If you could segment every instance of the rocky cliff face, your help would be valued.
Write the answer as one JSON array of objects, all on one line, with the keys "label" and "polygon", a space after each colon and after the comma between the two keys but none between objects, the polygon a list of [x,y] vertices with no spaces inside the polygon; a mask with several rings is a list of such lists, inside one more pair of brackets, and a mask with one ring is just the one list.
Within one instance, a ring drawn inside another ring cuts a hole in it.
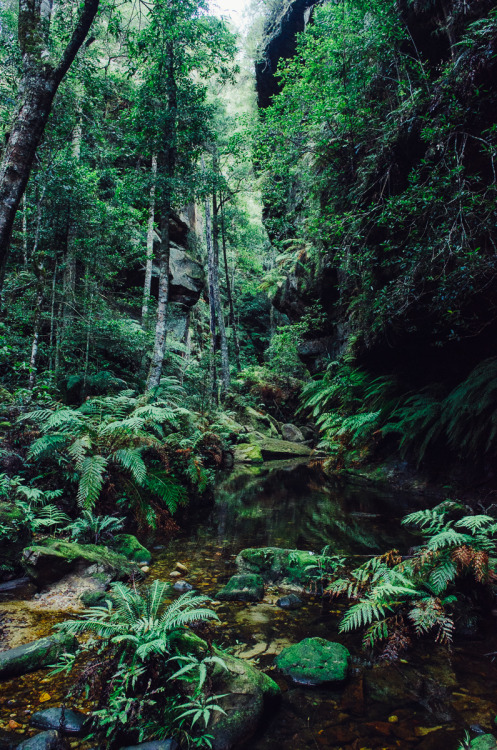
[{"label": "rocky cliff face", "polygon": [[[461,0],[400,0],[396,8],[409,32],[398,51],[414,55],[423,67],[425,79],[422,92],[405,117],[392,117],[388,137],[358,145],[355,154],[355,174],[338,174],[343,186],[343,198],[333,206],[336,212],[360,212],[368,205],[379,208],[375,223],[357,222],[357,242],[350,252],[369,256],[365,272],[351,275],[337,259],[335,242],[323,242],[318,251],[301,257],[295,271],[281,286],[272,303],[296,322],[316,302],[324,314],[301,346],[301,356],[313,371],[322,369],[325,356],[336,357],[353,343],[357,362],[378,371],[399,368],[418,385],[448,377],[456,379],[484,358],[494,355],[497,332],[497,278],[495,216],[495,193],[496,179],[495,140],[497,101],[497,41],[495,16],[491,0],[466,3]],[[280,86],[274,75],[279,60],[293,55],[296,34],[304,29],[314,2],[295,0],[287,8],[276,31],[269,38],[263,62],[256,67],[260,107],[267,107]],[[397,206],[411,198],[414,177],[428,186],[411,212],[409,223],[380,208],[389,200]],[[331,188],[320,175],[335,166],[324,154],[319,165],[323,222]],[[441,261],[436,227],[445,232],[448,215],[453,216],[454,234],[447,230],[447,253]],[[275,207],[267,202],[265,213],[269,232]],[[372,89],[369,96],[387,100],[390,92]],[[307,197],[303,194],[297,209],[305,215]],[[380,321],[371,310],[388,310]],[[360,190],[362,203],[347,198]],[[462,249],[459,254],[450,252],[451,241]],[[461,210],[450,212],[462,194]],[[299,185],[294,183],[291,189],[299,195]],[[385,252],[392,253],[386,264]]]}]

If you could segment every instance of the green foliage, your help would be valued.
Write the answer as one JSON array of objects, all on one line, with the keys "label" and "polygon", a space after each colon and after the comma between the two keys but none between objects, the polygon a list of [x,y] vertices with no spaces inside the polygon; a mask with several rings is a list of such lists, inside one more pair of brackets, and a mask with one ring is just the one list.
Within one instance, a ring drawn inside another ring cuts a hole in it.
[{"label": "green foliage", "polygon": [[79,542],[95,544],[104,544],[112,538],[114,534],[118,533],[123,528],[124,518],[118,518],[111,516],[96,516],[91,511],[84,509],[79,517],[72,523],[65,527],[64,532],[69,532],[72,539]]},{"label": "green foliage", "polygon": [[[42,434],[30,447],[29,456],[36,461],[54,460],[67,471],[71,468],[78,484],[77,500],[80,507],[91,512],[98,505],[101,494],[107,483],[120,481],[126,498],[126,503],[142,514],[144,505],[148,523],[153,517],[146,509],[148,497],[155,498],[172,514],[186,499],[185,491],[169,473],[163,450],[163,442],[166,435],[183,415],[183,410],[160,400],[133,396],[131,392],[123,392],[119,396],[88,399],[82,406],[75,409],[64,407],[33,411],[23,416],[20,421],[35,424]],[[148,453],[154,456],[146,463],[143,456]]]},{"label": "green foliage", "polygon": [[404,524],[418,526],[423,537],[423,542],[410,557],[403,558],[394,550],[379,557],[374,557],[345,577],[335,580],[326,591],[333,596],[344,595],[356,602],[349,609],[341,621],[340,631],[364,630],[364,645],[372,647],[386,641],[382,656],[388,659],[398,658],[401,651],[409,645],[412,637],[434,632],[436,640],[447,645],[451,645],[455,624],[456,606],[462,594],[457,587],[460,576],[471,575],[478,583],[488,583],[490,579],[489,553],[494,552],[497,527],[496,519],[489,515],[462,515],[461,505],[447,500],[435,508],[412,513],[403,520]]}]

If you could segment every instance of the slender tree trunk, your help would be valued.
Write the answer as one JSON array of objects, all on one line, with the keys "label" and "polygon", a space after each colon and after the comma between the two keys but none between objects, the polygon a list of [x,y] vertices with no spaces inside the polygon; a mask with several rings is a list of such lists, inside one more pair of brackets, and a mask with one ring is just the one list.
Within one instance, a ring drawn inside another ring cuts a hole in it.
[{"label": "slender tree trunk", "polygon": [[26,196],[24,193],[22,201],[22,234],[23,242],[22,240],[23,254],[23,265],[26,267],[28,264],[28,245],[27,222],[27,213]]},{"label": "slender tree trunk", "polygon": [[[213,401],[217,404],[217,392],[218,388],[217,383],[216,352],[216,315],[214,285],[214,268],[215,264],[212,237],[212,226],[210,200],[206,196],[205,203],[205,226],[208,266],[209,318],[211,339],[210,354],[210,368],[211,390]],[[202,167],[204,170],[204,163],[202,157]]]},{"label": "slender tree trunk", "polygon": [[161,378],[165,353],[167,330],[167,313],[169,298],[170,235],[170,221],[172,210],[171,192],[176,169],[176,132],[177,110],[177,89],[174,68],[174,47],[172,42],[168,42],[166,49],[167,57],[166,82],[169,117],[164,137],[166,146],[157,168],[162,168],[163,175],[162,194],[160,198],[160,239],[159,262],[159,290],[154,349],[148,376],[146,390],[148,391],[158,386]]},{"label": "slender tree trunk", "polygon": [[37,277],[36,309],[33,330],[33,336],[31,350],[29,372],[29,382],[28,386],[31,391],[36,383],[36,375],[38,355],[39,340],[41,325],[42,312],[45,296],[45,270],[41,264],[35,263],[35,273]]},{"label": "slender tree trunk", "polygon": [[99,6],[99,0],[85,0],[75,29],[58,65],[54,67],[50,64],[51,52],[49,44],[50,4],[39,0],[19,0],[18,38],[23,61],[23,72],[19,89],[18,106],[10,131],[0,170],[0,289],[2,288],[15,216],[28,181],[37,147],[43,134],[57,89],[85,39]]},{"label": "slender tree trunk", "polygon": [[145,327],[148,313],[148,308],[151,289],[152,272],[153,264],[154,231],[155,211],[155,198],[157,167],[157,155],[152,155],[152,184],[150,190],[150,197],[147,233],[147,247],[145,273],[143,302],[142,307],[142,327]]},{"label": "slender tree trunk", "polygon": [[55,260],[52,282],[50,314],[50,326],[49,349],[50,353],[49,358],[49,370],[52,371],[53,369],[54,357],[53,359],[54,351],[55,325],[55,309],[56,289],[57,267],[57,256]]},{"label": "slender tree trunk", "polygon": [[224,208],[224,203],[221,204],[221,227],[222,243],[223,259],[225,275],[226,288],[229,306],[229,320],[233,335],[233,339],[235,354],[235,360],[237,372],[241,372],[240,357],[240,349],[237,326],[235,315],[233,298],[227,257],[225,225]]},{"label": "slender tree trunk", "polygon": [[[216,191],[214,188],[212,201],[213,209],[213,260],[213,267],[214,277],[213,281],[214,301],[218,322],[220,339],[221,359],[221,372],[222,394],[224,397],[229,388],[230,383],[229,356],[224,317],[222,306],[220,291],[219,274],[219,223],[218,219],[219,209]],[[217,156],[214,156],[214,167],[217,171]]]},{"label": "slender tree trunk", "polygon": [[167,311],[169,299],[170,234],[169,224],[170,212],[170,206],[167,200],[160,210],[160,238],[159,261],[159,283],[158,302],[154,349],[149,371],[147,386],[147,390],[151,390],[159,385],[162,372],[167,334]]}]

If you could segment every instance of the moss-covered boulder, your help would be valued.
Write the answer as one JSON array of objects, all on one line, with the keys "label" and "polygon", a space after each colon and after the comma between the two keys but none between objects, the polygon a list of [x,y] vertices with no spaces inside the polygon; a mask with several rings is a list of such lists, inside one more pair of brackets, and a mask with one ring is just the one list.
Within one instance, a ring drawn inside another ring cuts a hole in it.
[{"label": "moss-covered boulder", "polygon": [[258,464],[263,462],[262,452],[259,446],[260,445],[248,443],[240,443],[234,447],[234,459],[235,463],[249,463]]},{"label": "moss-covered boulder", "polygon": [[29,576],[38,584],[42,585],[56,581],[77,567],[86,567],[95,564],[116,579],[122,579],[134,572],[138,571],[138,566],[123,555],[102,545],[82,544],[52,539],[46,539],[24,549],[22,559],[23,566]]},{"label": "moss-covered boulder", "polygon": [[85,591],[81,594],[80,599],[81,603],[86,607],[105,606],[107,601],[112,601],[110,593],[105,591],[92,589]]},{"label": "moss-covered boulder", "polygon": [[262,577],[257,574],[244,574],[232,576],[226,585],[217,593],[216,598],[222,601],[233,601],[254,602],[262,600],[264,595],[264,583]]},{"label": "moss-covered boulder", "polygon": [[150,564],[152,557],[150,551],[143,546],[134,535],[128,534],[119,534],[114,537],[112,544],[112,549],[120,554],[124,555],[128,560],[139,564],[141,563]]},{"label": "moss-covered boulder", "polygon": [[275,425],[275,420],[268,415],[251,407],[246,407],[240,417],[240,422],[250,431],[257,431],[269,435],[267,436],[277,438],[279,435],[278,431]]},{"label": "moss-covered boulder", "polygon": [[[225,695],[217,701],[227,714],[215,712],[207,730],[213,736],[212,745],[213,750],[230,750],[241,747],[255,732],[266,708],[280,696],[280,689],[271,678],[248,663],[214,646],[214,653],[224,661],[225,669],[216,664],[212,675],[212,692],[216,695]],[[191,632],[186,631],[175,636],[171,641],[181,653],[192,653],[201,658],[210,652],[207,643]]]},{"label": "moss-covered boulder", "polygon": [[272,547],[265,547],[261,548],[247,548],[241,551],[236,559],[237,568],[241,572],[260,574],[266,582],[277,583],[282,581],[304,585],[319,571],[325,571],[328,562],[325,557],[308,551],[287,549]]},{"label": "moss-covered boulder", "polygon": [[30,543],[32,535],[28,524],[26,524],[23,511],[11,503],[4,502],[0,502],[0,580],[5,580],[21,570],[21,560],[23,549]]},{"label": "moss-covered boulder", "polygon": [[264,460],[282,459],[294,457],[309,457],[313,451],[307,446],[295,442],[267,437],[258,443]]},{"label": "moss-covered boulder", "polygon": [[313,686],[320,685],[326,683],[343,681],[346,677],[348,668],[349,652],[342,644],[331,642],[321,638],[307,638],[298,643],[286,648],[277,656],[275,661],[278,668],[296,683]]},{"label": "moss-covered boulder", "polygon": [[490,734],[484,734],[472,740],[470,746],[471,750],[497,750],[497,742],[494,736]]},{"label": "moss-covered boulder", "polygon": [[71,635],[58,633],[0,653],[0,679],[8,679],[26,674],[51,665],[56,662],[59,655],[64,652],[74,652],[77,647],[77,639]]}]

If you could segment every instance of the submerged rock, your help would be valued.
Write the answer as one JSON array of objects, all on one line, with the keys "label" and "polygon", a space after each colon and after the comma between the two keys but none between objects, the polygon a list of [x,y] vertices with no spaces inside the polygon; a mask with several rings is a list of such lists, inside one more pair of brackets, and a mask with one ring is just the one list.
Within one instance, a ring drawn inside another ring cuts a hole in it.
[{"label": "submerged rock", "polygon": [[278,668],[295,682],[312,686],[330,682],[344,681],[348,668],[349,652],[342,644],[328,641],[321,638],[308,638],[283,650],[275,661]]},{"label": "submerged rock", "polygon": [[185,593],[189,591],[193,590],[193,586],[189,583],[183,580],[179,580],[175,582],[173,586],[174,590],[181,593]]},{"label": "submerged rock", "polygon": [[89,716],[81,712],[60,707],[54,707],[33,713],[29,723],[36,728],[48,730],[57,730],[65,735],[77,736],[83,734],[85,730],[85,726],[88,722]]},{"label": "submerged rock", "polygon": [[18,745],[18,735],[9,731],[3,730],[5,729],[0,729],[0,750],[14,750]]},{"label": "submerged rock", "polygon": [[277,600],[277,605],[283,609],[292,610],[302,607],[304,603],[302,599],[294,594],[289,594],[289,595],[282,597]]},{"label": "submerged rock", "polygon": [[60,654],[64,652],[74,652],[77,647],[77,639],[71,635],[58,633],[0,653],[0,679],[6,679],[23,675],[51,665],[55,662]]},{"label": "submerged rock", "polygon": [[264,595],[264,583],[262,577],[256,574],[247,574],[243,575],[236,575],[232,576],[226,585],[217,593],[216,598],[222,601],[233,601],[254,602],[262,600]]},{"label": "submerged rock", "polygon": [[285,549],[274,547],[264,547],[260,548],[247,548],[241,551],[236,559],[237,568],[241,571],[259,573],[265,581],[275,583],[285,580],[291,582],[305,584],[309,581],[313,573],[320,571],[325,571],[327,561],[323,556],[315,554],[309,551]]},{"label": "submerged rock", "polygon": [[75,568],[87,566],[94,564],[101,566],[102,570],[110,573],[113,578],[121,579],[139,570],[137,565],[126,557],[102,545],[81,544],[53,539],[46,539],[24,549],[22,563],[28,575],[36,582],[41,585],[57,581]]},{"label": "submerged rock", "polygon": [[45,731],[25,740],[17,746],[17,750],[57,750],[60,746],[60,734],[56,731]]},{"label": "submerged rock", "polygon": [[144,563],[148,565],[151,561],[152,557],[150,551],[143,546],[134,535],[128,534],[117,534],[112,541],[112,549],[125,556],[128,560],[139,564]]},{"label": "submerged rock", "polygon": [[234,447],[234,459],[235,463],[262,463],[263,461],[262,453],[260,448],[257,444],[245,443],[240,443]]}]

